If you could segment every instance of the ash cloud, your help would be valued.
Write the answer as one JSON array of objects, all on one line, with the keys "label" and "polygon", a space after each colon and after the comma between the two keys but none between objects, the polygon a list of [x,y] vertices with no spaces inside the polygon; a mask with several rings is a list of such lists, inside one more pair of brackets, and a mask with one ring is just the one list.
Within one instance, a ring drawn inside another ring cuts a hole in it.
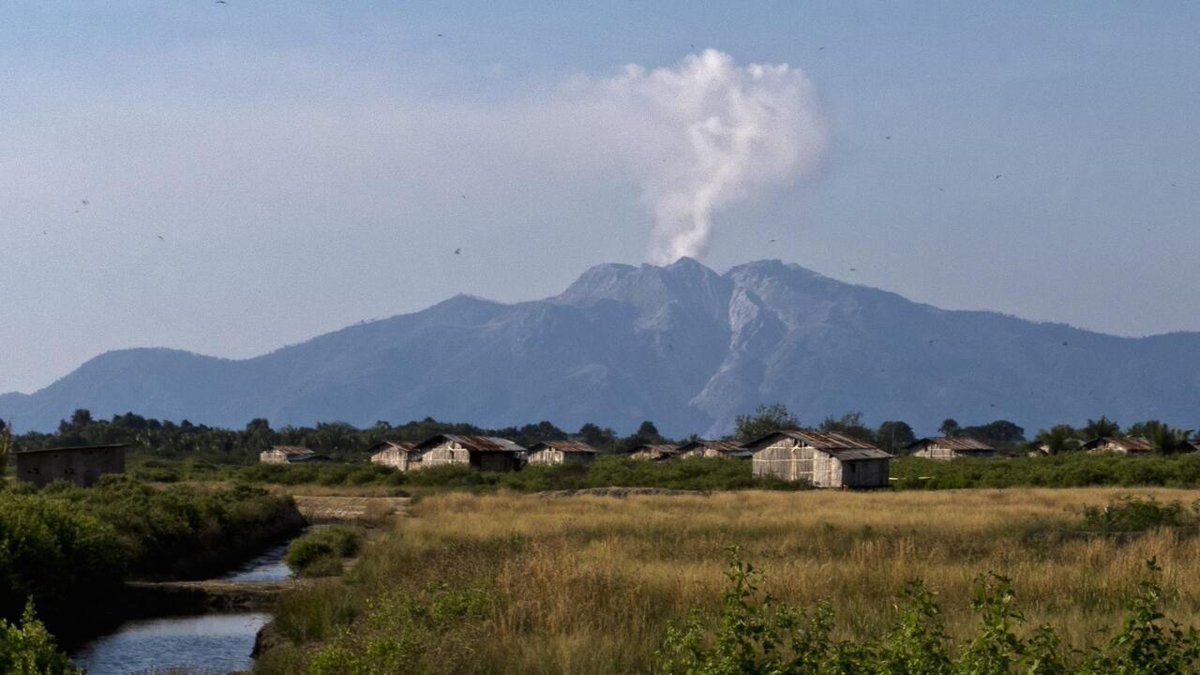
[{"label": "ash cloud", "polygon": [[610,137],[624,154],[640,186],[644,203],[653,214],[655,222],[649,256],[652,262],[666,264],[684,256],[703,257],[713,235],[714,213],[789,185],[813,171],[825,153],[829,127],[812,84],[801,70],[786,65],[754,64],[739,66],[729,54],[710,49],[687,56],[674,67],[649,70],[637,65],[628,65],[620,76],[592,83],[593,103],[615,126]]}]

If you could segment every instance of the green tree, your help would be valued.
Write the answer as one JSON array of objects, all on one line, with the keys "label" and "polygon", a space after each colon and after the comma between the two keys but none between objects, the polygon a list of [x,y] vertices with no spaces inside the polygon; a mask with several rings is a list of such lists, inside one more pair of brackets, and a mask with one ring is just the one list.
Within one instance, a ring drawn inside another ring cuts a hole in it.
[{"label": "green tree", "polygon": [[1033,442],[1045,453],[1053,455],[1072,450],[1078,449],[1080,442],[1076,430],[1069,425],[1056,425],[1050,429],[1039,431]]},{"label": "green tree", "polygon": [[52,675],[83,674],[82,670],[74,666],[66,655],[57,650],[53,637],[36,617],[32,597],[26,603],[20,622],[9,623],[0,617],[0,672],[12,675]]},{"label": "green tree", "polygon": [[960,430],[960,426],[958,422],[952,418],[946,418],[941,424],[938,430],[944,437],[952,437],[958,435]]},{"label": "green tree", "polygon": [[1012,422],[1005,420],[997,420],[987,424],[960,428],[955,435],[970,437],[998,447],[1007,446],[1014,446],[1025,442],[1024,429]]},{"label": "green tree", "polygon": [[776,431],[800,430],[800,424],[784,405],[780,404],[759,405],[753,415],[738,415],[735,421],[736,435],[737,440],[744,442],[751,441]]},{"label": "green tree", "polygon": [[819,431],[826,432],[841,433],[868,442],[873,442],[875,438],[875,433],[863,424],[861,412],[846,413],[839,420],[832,417],[826,417],[819,426]]},{"label": "green tree", "polygon": [[1089,419],[1086,425],[1080,430],[1083,438],[1089,440],[1102,437],[1119,437],[1121,433],[1120,425],[1116,422],[1108,419],[1107,417],[1102,415],[1098,420]]},{"label": "green tree", "polygon": [[875,434],[875,444],[892,454],[902,451],[917,440],[910,425],[904,421],[884,421]]}]

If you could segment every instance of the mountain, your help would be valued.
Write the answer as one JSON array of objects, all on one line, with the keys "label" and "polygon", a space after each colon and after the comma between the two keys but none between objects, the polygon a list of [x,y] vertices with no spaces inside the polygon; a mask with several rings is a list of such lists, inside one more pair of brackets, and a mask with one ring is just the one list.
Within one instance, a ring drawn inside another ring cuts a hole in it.
[{"label": "mountain", "polygon": [[348,328],[255,358],[233,361],[162,349],[131,349],[102,354],[40,392],[0,395],[0,418],[13,420],[18,429],[49,430],[80,407],[100,418],[131,411],[147,416],[239,428],[257,416],[279,425],[341,420],[358,425],[430,417],[496,427],[547,419],[570,430],[590,421],[626,432],[648,418],[669,436],[716,435],[731,430],[734,417],[765,403],[782,402],[806,423],[861,410],[869,423],[901,418],[921,432],[932,432],[948,416],[970,425],[1005,418],[1034,431],[1058,423],[1080,423],[1103,414],[1126,423],[1151,418],[1193,427],[1200,419],[1200,333],[1178,333],[1133,339],[1109,336],[1057,324],[1035,323],[991,312],[940,310],[885,291],[839,282],[795,265],[766,260],[738,266],[721,275],[688,258],[667,266],[604,264],[588,270],[560,296],[510,305],[460,295],[422,311]]}]

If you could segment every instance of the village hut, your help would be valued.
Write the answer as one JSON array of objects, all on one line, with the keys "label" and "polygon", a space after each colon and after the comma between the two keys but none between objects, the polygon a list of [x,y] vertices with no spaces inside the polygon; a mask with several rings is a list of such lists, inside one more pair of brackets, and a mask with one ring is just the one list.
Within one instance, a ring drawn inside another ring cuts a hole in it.
[{"label": "village hut", "polygon": [[519,469],[527,458],[527,449],[510,440],[497,437],[439,434],[418,444],[414,449],[421,454],[421,461],[413,468],[425,468],[444,465],[461,465],[488,471],[511,471]]},{"label": "village hut", "polygon": [[988,458],[995,456],[995,448],[975,439],[967,437],[943,437],[941,438],[923,438],[907,446],[907,450],[914,456],[937,460],[946,461],[967,457]]},{"label": "village hut", "polygon": [[530,447],[528,464],[557,465],[570,463],[583,464],[590,464],[599,454],[597,450],[589,445],[580,441],[552,440],[537,443]]},{"label": "village hut", "polygon": [[417,468],[421,458],[420,454],[416,449],[416,443],[403,441],[383,441],[372,446],[368,449],[370,453],[370,462],[381,465],[395,468],[402,472],[406,472]]},{"label": "village hut", "polygon": [[267,464],[291,464],[313,462],[329,462],[329,457],[317,453],[308,448],[301,446],[276,446],[271,449],[260,453],[260,463]]},{"label": "village hut", "polygon": [[680,459],[697,458],[746,459],[752,458],[753,452],[732,441],[705,440],[701,439],[686,443],[679,447],[679,455]]},{"label": "village hut", "polygon": [[630,455],[630,459],[641,461],[663,461],[671,459],[678,456],[680,447],[676,444],[643,444],[633,448]]},{"label": "village hut", "polygon": [[788,481],[806,480],[815,487],[828,488],[875,488],[888,486],[891,455],[869,443],[844,434],[809,431],[779,431],[747,443],[743,447],[754,452],[752,470],[754,477],[773,477]]},{"label": "village hut", "polygon": [[125,470],[125,449],[128,444],[109,444],[19,451],[13,453],[16,463],[16,474],[19,479],[40,487],[57,480],[69,482],[81,487],[88,487],[94,484],[102,474],[123,474]]},{"label": "village hut", "polygon": [[1153,447],[1147,439],[1139,437],[1099,437],[1082,444],[1080,449],[1090,454],[1110,454],[1143,455],[1153,452]]}]

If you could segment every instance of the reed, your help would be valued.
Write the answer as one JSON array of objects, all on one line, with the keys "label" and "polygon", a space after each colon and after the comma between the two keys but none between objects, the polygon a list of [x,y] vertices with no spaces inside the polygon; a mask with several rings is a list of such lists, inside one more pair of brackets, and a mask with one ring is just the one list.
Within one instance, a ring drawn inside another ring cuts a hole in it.
[{"label": "reed", "polygon": [[[911,580],[919,579],[935,592],[949,637],[963,643],[978,626],[970,605],[978,575],[990,571],[1011,578],[1017,602],[1031,625],[1050,623],[1070,648],[1085,649],[1102,643],[1118,629],[1128,601],[1145,577],[1145,560],[1158,560],[1167,614],[1184,624],[1200,624],[1200,587],[1194,584],[1200,541],[1192,527],[1163,528],[1117,535],[1089,533],[1084,512],[1130,494],[1129,490],[1088,488],[910,492],[728,492],[705,496],[543,497],[535,495],[454,493],[421,499],[390,535],[379,538],[350,575],[347,596],[357,618],[316,641],[294,641],[285,648],[316,672],[347,672],[351,667],[403,662],[409,672],[643,672],[650,669],[669,622],[682,623],[691,609],[717,611],[725,588],[726,548],[738,544],[744,558],[766,573],[760,588],[781,602],[806,608],[828,600],[838,617],[836,638],[876,640],[895,624],[897,599]],[[1134,493],[1164,502],[1192,503],[1200,493],[1151,488]]]}]

